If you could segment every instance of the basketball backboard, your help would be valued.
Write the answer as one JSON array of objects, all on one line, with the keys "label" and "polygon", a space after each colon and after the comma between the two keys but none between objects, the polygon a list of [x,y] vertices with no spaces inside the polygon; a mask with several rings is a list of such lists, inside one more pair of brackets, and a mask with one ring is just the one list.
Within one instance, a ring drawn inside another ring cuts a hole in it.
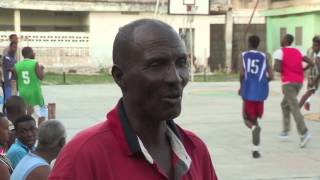
[{"label": "basketball backboard", "polygon": [[208,15],[209,13],[209,0],[168,0],[169,6],[169,8],[168,13],[172,15],[186,15],[190,14],[197,15]]}]

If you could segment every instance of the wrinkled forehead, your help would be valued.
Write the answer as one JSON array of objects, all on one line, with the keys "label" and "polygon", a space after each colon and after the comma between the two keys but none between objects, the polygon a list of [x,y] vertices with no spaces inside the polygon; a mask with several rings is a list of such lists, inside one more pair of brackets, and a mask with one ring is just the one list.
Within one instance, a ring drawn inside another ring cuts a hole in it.
[{"label": "wrinkled forehead", "polygon": [[169,53],[176,53],[180,54],[182,53],[186,53],[185,47],[183,43],[178,35],[172,28],[164,26],[146,25],[144,25],[137,28],[136,29],[133,34],[133,43],[136,49],[146,52],[148,52],[154,50],[161,50],[165,51]]}]

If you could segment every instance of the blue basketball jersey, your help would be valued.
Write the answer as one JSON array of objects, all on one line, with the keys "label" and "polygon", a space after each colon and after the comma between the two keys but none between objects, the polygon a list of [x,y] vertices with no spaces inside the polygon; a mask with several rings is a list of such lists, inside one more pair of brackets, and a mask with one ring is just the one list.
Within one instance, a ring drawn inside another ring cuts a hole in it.
[{"label": "blue basketball jersey", "polygon": [[244,71],[244,78],[241,83],[241,95],[244,100],[257,101],[264,101],[268,96],[269,91],[269,87],[267,77],[267,67],[266,56],[263,52],[256,51],[250,50],[252,51],[246,51],[242,53],[242,60]]}]

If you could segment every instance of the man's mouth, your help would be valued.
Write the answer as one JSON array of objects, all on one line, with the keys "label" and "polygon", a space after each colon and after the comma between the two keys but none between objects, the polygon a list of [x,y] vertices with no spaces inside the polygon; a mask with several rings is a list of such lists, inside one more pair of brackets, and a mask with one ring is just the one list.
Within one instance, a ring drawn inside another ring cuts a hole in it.
[{"label": "man's mouth", "polygon": [[167,95],[162,97],[161,100],[165,102],[172,103],[170,104],[175,104],[181,102],[182,96],[180,93],[171,93],[173,94],[169,94]]}]

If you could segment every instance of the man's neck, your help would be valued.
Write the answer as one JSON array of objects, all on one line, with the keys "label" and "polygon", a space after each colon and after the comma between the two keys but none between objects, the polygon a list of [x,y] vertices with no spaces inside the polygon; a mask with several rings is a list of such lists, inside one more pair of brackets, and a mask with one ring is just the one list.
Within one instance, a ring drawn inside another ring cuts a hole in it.
[{"label": "man's neck", "polygon": [[11,57],[15,57],[15,53],[9,52],[8,51],[8,55]]},{"label": "man's neck", "polygon": [[129,123],[136,134],[141,140],[144,144],[146,146],[156,146],[164,143],[167,141],[166,137],[167,125],[165,120],[161,121],[152,119],[147,117],[143,114],[135,113],[137,112],[130,108],[130,105],[127,105],[124,101],[123,103]]},{"label": "man's neck", "polygon": [[49,164],[51,163],[53,159],[54,159],[56,158],[52,155],[50,154],[52,153],[48,153],[48,150],[46,150],[40,147],[37,147],[35,151],[33,153],[41,157],[42,158]]}]

